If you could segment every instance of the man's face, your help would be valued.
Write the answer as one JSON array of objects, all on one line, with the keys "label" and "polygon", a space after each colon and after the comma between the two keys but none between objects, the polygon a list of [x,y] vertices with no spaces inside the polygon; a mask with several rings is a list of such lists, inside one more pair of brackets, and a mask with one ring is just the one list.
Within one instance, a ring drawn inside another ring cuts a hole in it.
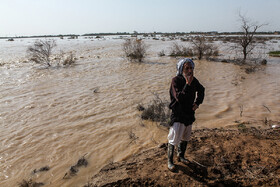
[{"label": "man's face", "polygon": [[187,76],[193,76],[193,69],[190,63],[185,63],[183,67],[183,74]]}]

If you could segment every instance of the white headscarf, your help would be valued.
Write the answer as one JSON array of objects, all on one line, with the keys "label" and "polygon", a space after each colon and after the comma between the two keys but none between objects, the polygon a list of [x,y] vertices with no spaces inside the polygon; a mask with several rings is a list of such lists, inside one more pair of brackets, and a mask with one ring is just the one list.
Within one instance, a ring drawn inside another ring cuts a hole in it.
[{"label": "white headscarf", "polygon": [[187,58],[182,58],[184,59],[180,59],[177,64],[177,71],[176,75],[179,76],[177,75],[182,75],[183,69],[184,64],[187,62],[189,62],[194,70],[195,64],[194,63],[191,59]]}]

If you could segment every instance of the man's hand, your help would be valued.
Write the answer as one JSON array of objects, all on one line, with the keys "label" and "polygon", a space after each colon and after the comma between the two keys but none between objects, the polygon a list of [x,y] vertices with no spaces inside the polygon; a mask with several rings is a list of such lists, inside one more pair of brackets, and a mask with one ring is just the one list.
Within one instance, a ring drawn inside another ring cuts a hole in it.
[{"label": "man's hand", "polygon": [[192,108],[194,112],[198,107],[198,106],[195,102],[193,105],[193,108]]},{"label": "man's hand", "polygon": [[193,75],[187,75],[185,74],[183,75],[186,81],[186,84],[190,85],[193,79]]}]

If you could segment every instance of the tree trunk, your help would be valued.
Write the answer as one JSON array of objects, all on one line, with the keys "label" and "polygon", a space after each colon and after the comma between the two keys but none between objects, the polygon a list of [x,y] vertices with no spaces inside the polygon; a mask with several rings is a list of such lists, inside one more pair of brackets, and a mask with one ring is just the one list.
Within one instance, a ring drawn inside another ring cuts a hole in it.
[{"label": "tree trunk", "polygon": [[247,57],[247,47],[244,47],[243,50],[243,60],[245,61]]}]

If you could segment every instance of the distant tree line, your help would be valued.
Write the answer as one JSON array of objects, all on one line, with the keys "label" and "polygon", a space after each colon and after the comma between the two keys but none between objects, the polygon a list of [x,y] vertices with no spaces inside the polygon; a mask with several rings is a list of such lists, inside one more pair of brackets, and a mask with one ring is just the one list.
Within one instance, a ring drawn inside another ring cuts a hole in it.
[{"label": "distant tree line", "polygon": [[[59,37],[71,37],[73,38],[81,36],[100,36],[119,35],[147,35],[145,36],[161,35],[168,36],[173,35],[177,36],[184,35],[227,35],[241,35],[244,33],[242,32],[219,32],[215,31],[205,32],[198,32],[194,31],[188,32],[145,32],[135,32],[135,31],[131,33],[127,32],[106,33],[89,33],[81,35],[74,34],[70,34],[62,35],[63,34],[55,35],[43,35],[25,36],[5,37],[0,37],[0,39],[19,38],[40,38]],[[280,34],[280,31],[273,31],[269,32],[256,32],[255,35],[269,35]]]},{"label": "distant tree line", "polygon": [[24,36],[8,37],[0,37],[0,39],[8,39],[12,38],[16,39],[16,38],[20,39],[25,38],[43,38],[58,37],[71,37],[73,38],[78,37],[81,35],[72,34],[68,34],[64,35],[58,34],[60,35],[38,35],[28,36]]},{"label": "distant tree line", "polygon": [[89,33],[81,35],[82,36],[101,36],[116,35],[130,35],[130,33],[126,32],[118,32],[116,33]]}]

